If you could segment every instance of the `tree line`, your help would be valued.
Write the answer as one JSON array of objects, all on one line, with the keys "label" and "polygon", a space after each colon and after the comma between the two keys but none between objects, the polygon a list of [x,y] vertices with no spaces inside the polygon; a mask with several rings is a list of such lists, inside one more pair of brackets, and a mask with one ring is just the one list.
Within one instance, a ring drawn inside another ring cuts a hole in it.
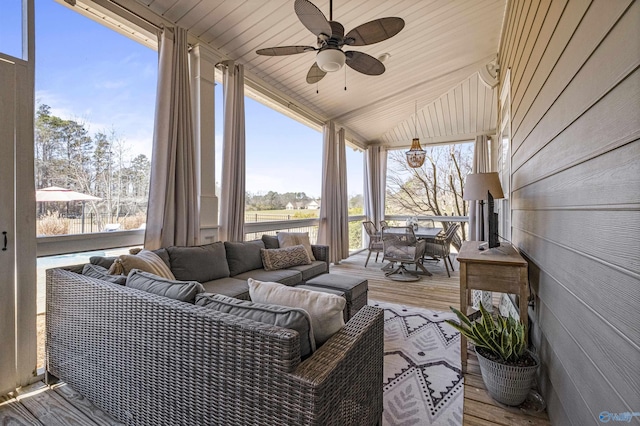
[{"label": "tree line", "polygon": [[[108,215],[116,218],[127,215],[131,216],[146,212],[148,196],[151,162],[143,153],[132,158],[125,140],[119,138],[115,130],[97,132],[92,135],[82,121],[61,118],[52,114],[49,105],[40,104],[36,112],[35,123],[35,180],[37,189],[56,186],[99,197],[101,201],[86,202],[87,211],[93,213],[98,217]],[[78,203],[38,203],[39,214],[45,214],[53,209],[63,209],[70,214],[79,214],[81,207]]]}]

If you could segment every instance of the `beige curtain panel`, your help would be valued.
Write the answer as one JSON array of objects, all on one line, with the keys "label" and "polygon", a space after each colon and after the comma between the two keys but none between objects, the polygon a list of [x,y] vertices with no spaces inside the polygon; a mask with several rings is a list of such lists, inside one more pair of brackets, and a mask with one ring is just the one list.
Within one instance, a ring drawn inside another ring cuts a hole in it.
[{"label": "beige curtain panel", "polygon": [[244,73],[242,65],[237,65],[230,61],[226,61],[221,64],[223,71],[224,115],[223,149],[220,208],[219,239],[223,241],[244,241],[245,192],[245,171],[246,167],[245,154],[246,150],[245,135],[244,86]]},{"label": "beige curtain panel", "polygon": [[365,151],[364,160],[365,185],[364,204],[364,214],[370,220],[379,228],[380,221],[384,220],[385,214],[386,174],[387,148],[380,146],[372,146]]},{"label": "beige curtain panel", "polygon": [[187,31],[181,28],[165,28],[159,32],[159,61],[158,84],[153,142],[149,197],[144,247],[150,249],[171,246],[189,246],[198,244],[199,230],[198,198],[195,137],[193,133],[189,78]]},{"label": "beige curtain panel", "polygon": [[336,135],[334,122],[330,121],[323,128],[323,167],[319,230],[318,231],[318,244],[329,245],[329,261],[336,264],[349,256],[348,215],[345,139],[344,128]]}]

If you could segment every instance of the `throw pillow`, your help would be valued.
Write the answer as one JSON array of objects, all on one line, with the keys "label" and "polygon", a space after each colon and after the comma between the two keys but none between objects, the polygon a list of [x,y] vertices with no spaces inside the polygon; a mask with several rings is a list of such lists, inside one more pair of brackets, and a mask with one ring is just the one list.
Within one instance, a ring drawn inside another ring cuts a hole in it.
[{"label": "throw pillow", "polygon": [[193,280],[203,283],[220,278],[225,278],[230,276],[229,267],[227,263],[225,248],[223,242],[215,242],[210,244],[195,246],[167,247],[170,259],[171,269],[177,280]]},{"label": "throw pillow", "polygon": [[280,248],[277,236],[267,235],[268,234],[263,234],[261,238],[264,244],[266,249],[275,249]]},{"label": "throw pillow", "polygon": [[109,275],[108,270],[104,267],[98,265],[90,264],[85,264],[82,271],[82,275],[114,283],[121,285],[125,285],[126,281],[126,276],[120,275]]},{"label": "throw pillow", "polygon": [[314,336],[318,347],[325,342],[336,332],[344,326],[343,310],[347,301],[342,297],[332,294],[292,287],[273,282],[263,282],[249,278],[248,282],[250,298],[253,302],[287,306],[302,309],[309,313]]},{"label": "throw pillow", "polygon": [[307,251],[311,260],[314,261],[316,260],[313,254],[311,246],[308,232],[300,233],[278,232],[277,236],[280,248],[289,247],[297,245],[303,245]]},{"label": "throw pillow", "polygon": [[294,330],[298,332],[300,336],[300,346],[301,356],[305,357],[312,354],[316,347],[311,321],[308,313],[302,309],[270,304],[257,303],[252,301],[242,300],[231,297],[218,294],[214,295],[210,293],[201,293],[196,296],[196,305],[203,306],[222,312],[264,323]]},{"label": "throw pillow", "polygon": [[180,281],[172,280],[146,272],[137,269],[133,269],[126,278],[126,286],[151,293],[177,300],[193,303],[197,294],[205,291],[201,283],[193,281]]},{"label": "throw pillow", "polygon": [[175,280],[175,277],[169,268],[159,256],[151,251],[144,249],[135,255],[121,255],[116,259],[109,269],[108,273],[114,275],[128,275],[132,269],[139,269],[168,279]]},{"label": "throw pillow", "polygon": [[224,243],[227,261],[231,277],[249,271],[263,268],[261,253],[260,249],[266,248],[262,240],[253,240],[255,241],[241,242],[233,242],[225,241]]},{"label": "throw pillow", "polygon": [[307,265],[312,263],[305,248],[301,245],[277,249],[261,249],[262,262],[265,270],[270,271],[287,268],[292,266]]}]

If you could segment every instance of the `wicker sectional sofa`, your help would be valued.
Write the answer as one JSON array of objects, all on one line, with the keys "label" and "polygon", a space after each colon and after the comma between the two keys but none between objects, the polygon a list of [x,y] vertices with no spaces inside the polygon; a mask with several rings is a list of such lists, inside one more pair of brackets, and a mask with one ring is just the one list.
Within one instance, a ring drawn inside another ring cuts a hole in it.
[{"label": "wicker sectional sofa", "polygon": [[369,425],[380,424],[382,411],[383,331],[383,311],[366,305],[335,334],[309,357],[302,359],[300,353],[300,335],[293,330],[263,323],[82,275],[72,270],[50,269],[47,273],[46,369],[48,380],[62,380],[118,421],[132,425]]}]

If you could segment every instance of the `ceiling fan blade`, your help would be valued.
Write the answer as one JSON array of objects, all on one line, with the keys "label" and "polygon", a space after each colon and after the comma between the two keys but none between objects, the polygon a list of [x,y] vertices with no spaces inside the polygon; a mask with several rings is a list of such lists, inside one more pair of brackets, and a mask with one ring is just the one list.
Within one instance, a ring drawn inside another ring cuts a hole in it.
[{"label": "ceiling fan blade", "polygon": [[294,7],[295,12],[302,24],[314,34],[317,36],[324,34],[327,36],[331,36],[332,29],[331,26],[322,12],[313,4],[307,0],[295,0]]},{"label": "ceiling fan blade", "polygon": [[353,69],[361,73],[368,75],[382,75],[385,71],[385,66],[377,59],[365,53],[357,51],[349,51],[345,52],[345,63]]},{"label": "ceiling fan blade", "polygon": [[284,46],[278,47],[265,48],[257,50],[256,53],[260,55],[271,56],[282,56],[303,53],[316,50],[316,48],[309,46]]},{"label": "ceiling fan blade", "polygon": [[316,83],[322,79],[326,74],[327,73],[323,71],[318,67],[317,63],[314,62],[314,63],[309,70],[307,75],[306,80],[308,84],[312,84]]},{"label": "ceiling fan blade", "polygon": [[387,17],[374,20],[361,25],[351,30],[345,37],[345,44],[352,46],[362,46],[377,43],[392,37],[399,33],[404,28],[405,24],[403,19],[396,17]]}]

